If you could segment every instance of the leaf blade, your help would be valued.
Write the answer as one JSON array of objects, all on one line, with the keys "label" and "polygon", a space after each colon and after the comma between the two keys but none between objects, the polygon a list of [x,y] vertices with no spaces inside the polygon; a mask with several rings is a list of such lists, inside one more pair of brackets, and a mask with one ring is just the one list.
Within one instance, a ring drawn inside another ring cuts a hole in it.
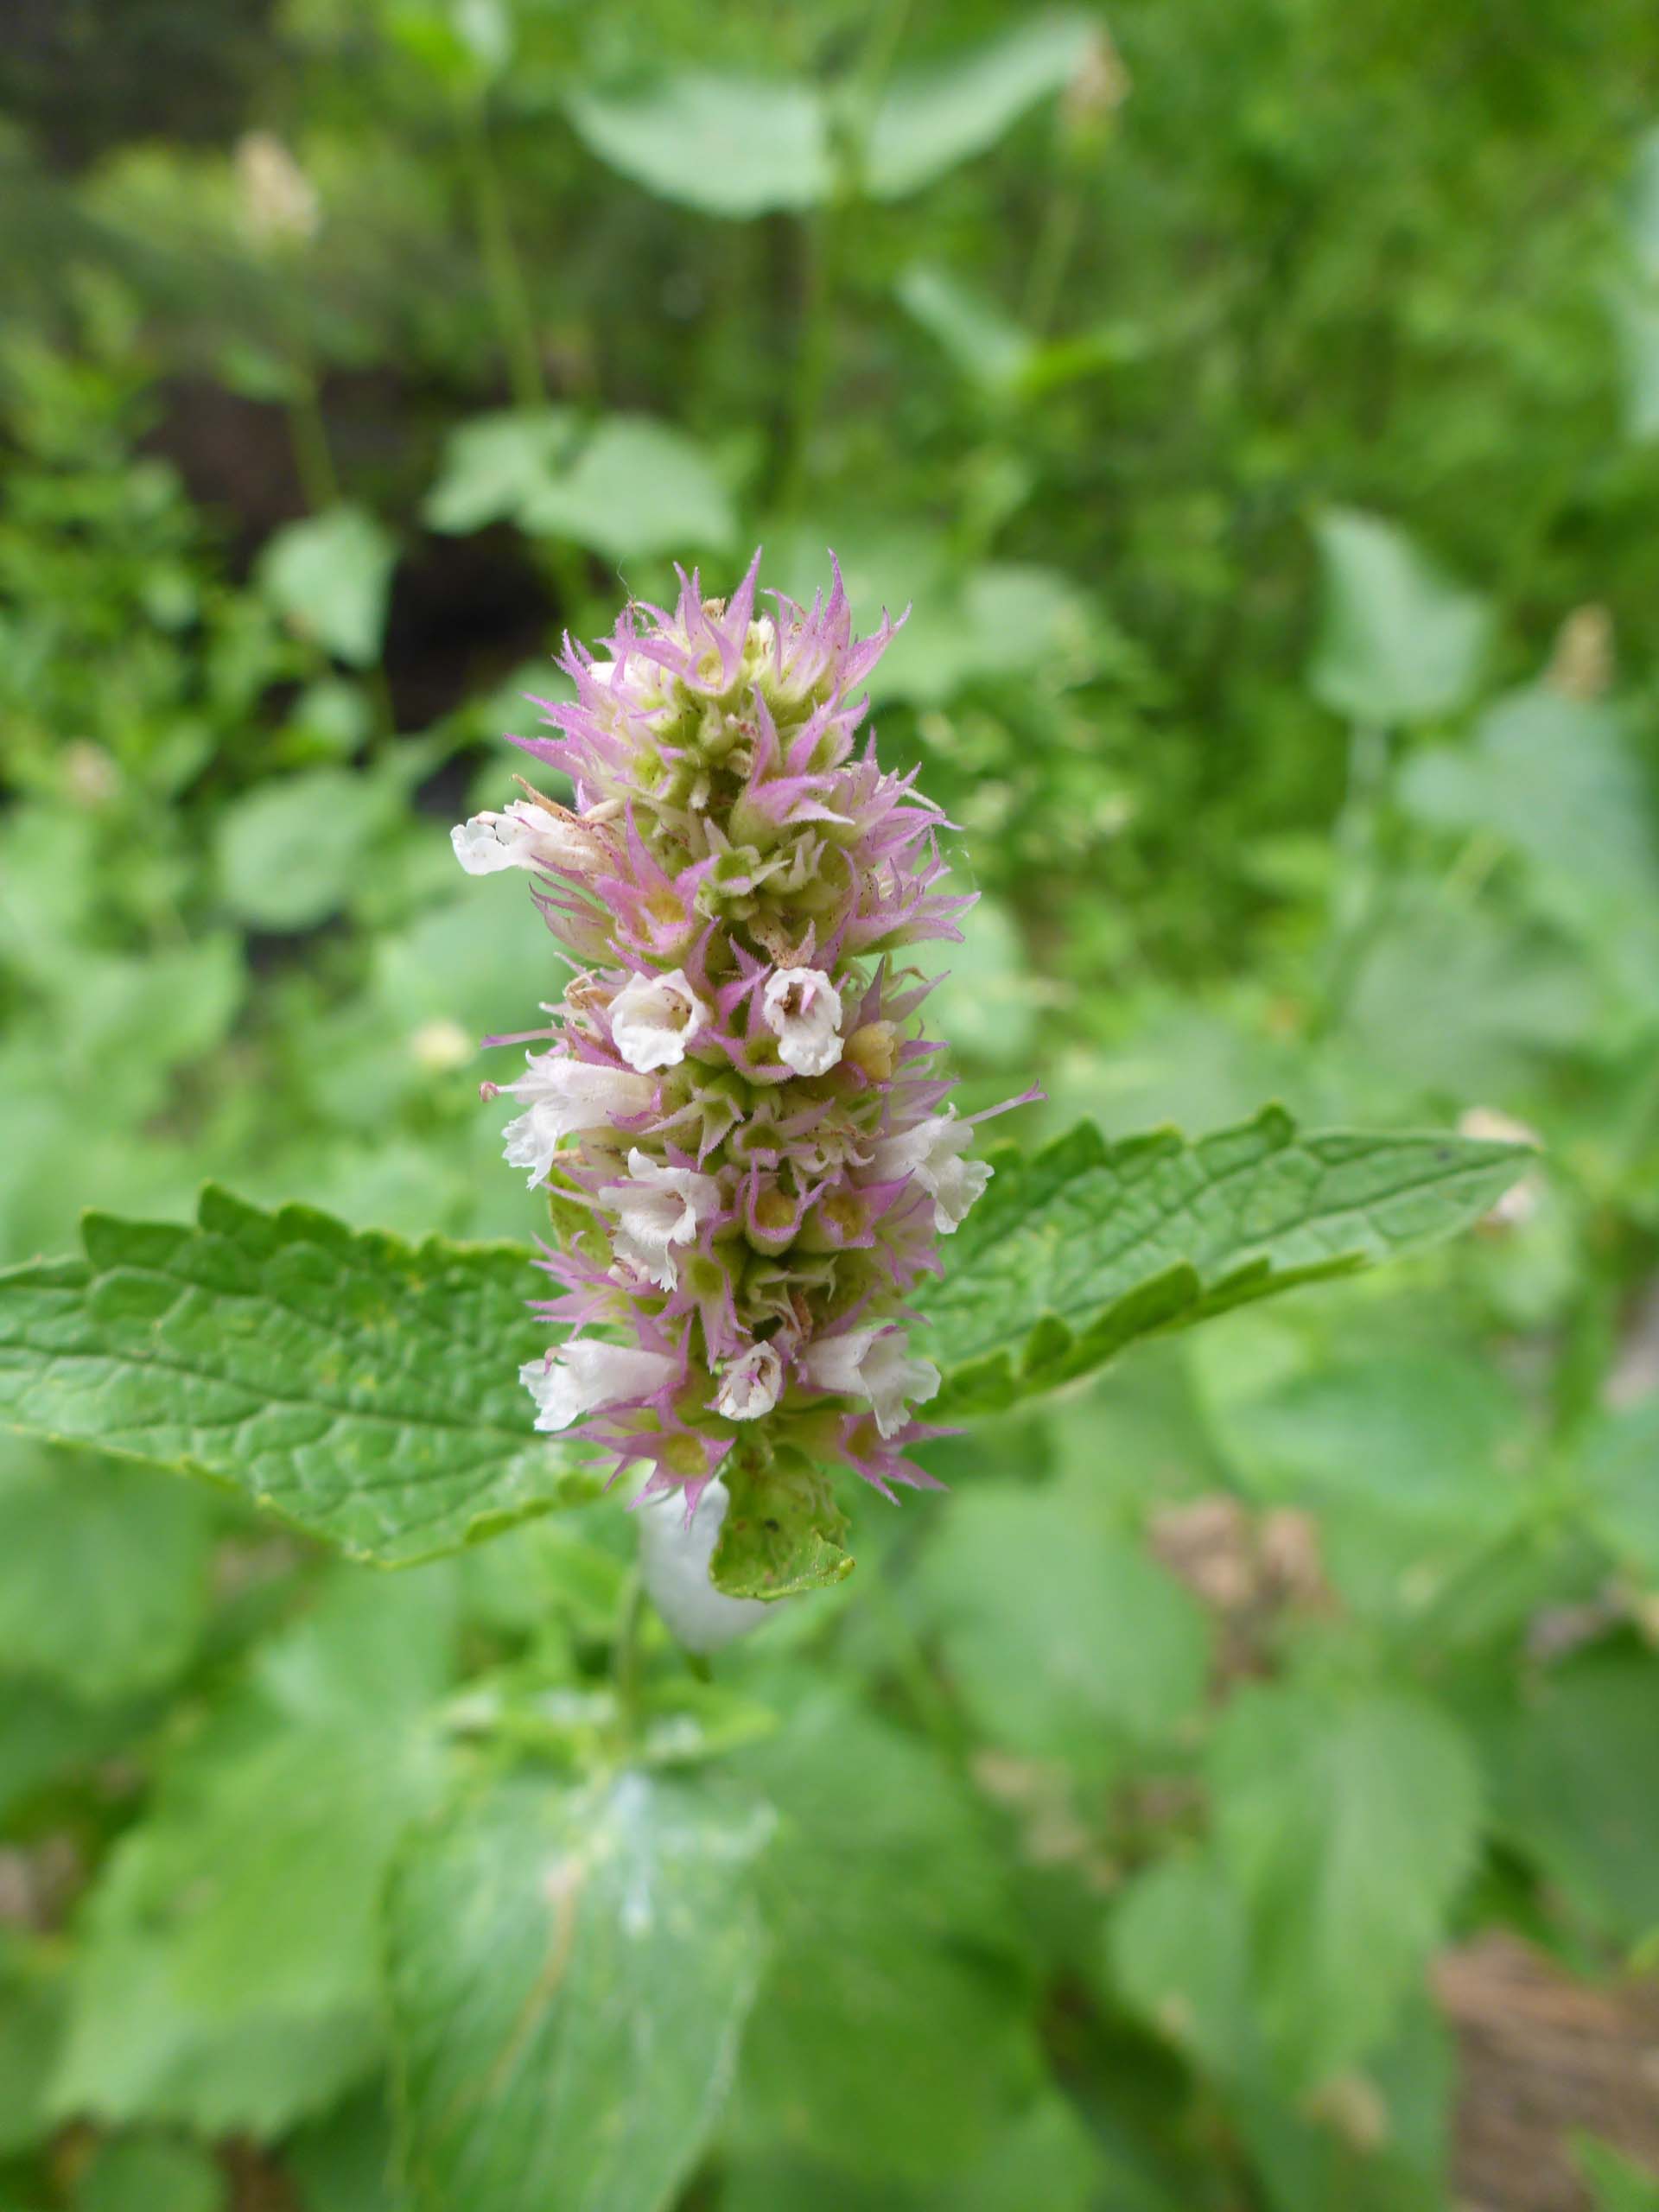
[{"label": "leaf blade", "polygon": [[1306,1135],[1276,1107],[1243,1126],[1191,1142],[1168,1129],[1109,1144],[1088,1123],[1032,1156],[1004,1155],[988,1192],[957,1233],[945,1276],[918,1289],[912,1301],[928,1325],[917,1339],[946,1376],[939,1409],[946,1417],[995,1409],[1093,1370],[1134,1337],[1190,1323],[1299,1283],[1349,1271],[1455,1232],[1490,1209],[1531,1155],[1517,1148],[1456,1137],[1332,1131]]},{"label": "leaf blade", "polygon": [[1261,2023],[1286,2077],[1304,2088],[1334,2076],[1386,2037],[1412,1978],[1425,1964],[1477,1851],[1481,1796],[1479,1774],[1465,1739],[1442,1711],[1414,1694],[1378,1689],[1345,1697],[1279,1686],[1249,1689],[1230,1705],[1210,1750],[1219,1853],[1247,1903]]},{"label": "leaf blade", "polygon": [[267,1214],[209,1187],[196,1229],[86,1217],[85,1261],[38,1264],[0,1274],[0,1422],[39,1436],[149,1461],[237,1490],[264,1510],[358,1559],[398,1566],[453,1550],[516,1520],[594,1495],[597,1483],[569,1452],[537,1436],[514,1379],[518,1364],[540,1351],[543,1334],[524,1303],[530,1283],[523,1254],[512,1246],[465,1246],[356,1232],[301,1206]]},{"label": "leaf blade", "polygon": [[1319,637],[1306,678],[1313,694],[1332,712],[1365,722],[1391,724],[1428,719],[1454,709],[1468,696],[1478,678],[1492,625],[1486,601],[1452,582],[1395,525],[1357,509],[1332,508],[1315,526],[1325,583]]},{"label": "leaf blade", "polygon": [[414,2202],[432,2211],[463,2202],[480,2212],[537,2212],[555,2199],[599,2212],[648,2212],[667,2201],[701,2149],[735,2063],[736,2040],[757,1986],[765,1948],[759,1916],[740,1878],[770,1834],[770,1814],[753,1800],[729,1800],[703,1788],[629,1772],[579,1790],[522,1777],[454,1808],[413,1842],[393,1880],[388,1907],[390,1994],[400,2073],[407,2164]]},{"label": "leaf blade", "polygon": [[779,209],[798,212],[827,199],[833,181],[828,130],[821,98],[815,87],[797,79],[763,79],[688,69],[632,89],[577,88],[563,102],[570,124],[588,149],[615,170],[658,196],[722,218],[742,219]]}]

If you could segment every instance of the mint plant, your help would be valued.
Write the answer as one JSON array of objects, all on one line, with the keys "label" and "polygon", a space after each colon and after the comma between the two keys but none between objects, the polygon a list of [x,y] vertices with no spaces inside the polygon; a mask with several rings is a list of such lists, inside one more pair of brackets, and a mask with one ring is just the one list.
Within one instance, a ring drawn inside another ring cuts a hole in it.
[{"label": "mint plant", "polygon": [[[513,1102],[505,1158],[545,1195],[550,1300],[531,1300],[531,1258],[514,1245],[411,1244],[294,1205],[270,1213],[209,1189],[194,1229],[88,1217],[82,1256],[0,1274],[0,1413],[44,1444],[98,1447],[229,1487],[286,1528],[383,1567],[444,1559],[622,1485],[632,1491],[643,1585],[689,1654],[702,1655],[848,1578],[853,1497],[941,1489],[927,1447],[951,1428],[1082,1378],[1133,1342],[1440,1239],[1488,1213],[1527,1163],[1524,1148],[1458,1135],[1298,1132],[1281,1110],[1194,1143],[1165,1132],[1109,1144],[1087,1127],[1033,1154],[974,1152],[976,1116],[957,1115],[912,947],[955,937],[971,896],[944,892],[938,810],[877,758],[863,687],[897,626],[857,638],[841,577],[810,607],[759,591],[759,558],[725,601],[686,577],[673,609],[629,605],[600,655],[566,647],[574,697],[548,705],[556,734],[518,741],[569,789],[569,803],[536,789],[455,829],[454,851],[471,874],[523,869],[573,972],[545,1027],[493,1042],[530,1048],[524,1073],[483,1087]],[[632,2212],[671,2202],[721,2113],[747,2015],[788,2003],[766,1980],[766,1948],[803,1909],[791,1837],[830,1747],[821,1730],[766,1752],[765,1701],[685,1673],[616,1582],[594,1592],[610,1675],[575,1695],[531,1653],[446,1702],[429,1664],[403,1680],[370,1765],[362,1729],[375,1672],[397,1654],[364,1646],[365,1707],[315,1699],[320,1676],[298,1650],[266,1686],[307,1716],[264,1762],[254,1716],[245,1785],[275,1808],[333,1772],[359,1894],[380,1896],[405,2187],[414,2206],[485,2212]],[[1331,2016],[1267,2008],[1263,2031],[1293,2070],[1317,2064],[1323,2039],[1361,2050],[1387,2018],[1467,1861],[1474,1793],[1455,1737],[1407,1700],[1376,1700],[1359,1729],[1309,1694],[1237,1707],[1214,1758],[1223,1850],[1268,1916],[1332,1820],[1398,1818],[1396,1769],[1440,1805],[1432,1865],[1399,1898],[1333,1859],[1332,1905],[1364,1941],[1408,1936],[1360,2015],[1337,1975]],[[1111,1547],[1076,1549],[1052,1586],[1075,1633],[1101,1604],[1141,1627],[1114,1711],[1134,1731],[1195,1694],[1204,1643],[1145,1562]],[[1044,1521],[1015,1512],[1000,1536],[941,1555],[932,1585],[969,1691],[1021,1723],[993,1640],[1031,1633],[999,1586],[1043,1557]],[[1155,1986],[1173,1929],[1148,1892],[1119,1929],[1128,1986]],[[1324,1929],[1290,1916],[1268,1991],[1331,1983]],[[333,1911],[293,1935],[354,2018],[368,1968],[337,1951]],[[72,2041],[58,2091],[67,2109],[107,2077],[108,2050]],[[271,2020],[307,1980],[290,1950],[270,1959]],[[970,2025],[979,2002],[942,1950],[927,1970]],[[1262,1785],[1281,1758],[1306,1781],[1293,1803]],[[186,1862],[202,1843],[184,1819],[164,1849]],[[737,2123],[768,2095],[763,2056]],[[1002,2064],[991,2028],[970,2063]],[[835,2085],[809,2130],[834,2127]]]}]

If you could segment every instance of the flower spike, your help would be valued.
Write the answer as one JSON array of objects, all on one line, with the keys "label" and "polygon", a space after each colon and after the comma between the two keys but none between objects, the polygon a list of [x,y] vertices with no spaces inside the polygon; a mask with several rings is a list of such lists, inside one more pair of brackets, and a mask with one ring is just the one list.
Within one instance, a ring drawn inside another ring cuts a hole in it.
[{"label": "flower spike", "polygon": [[469,874],[527,869],[543,918],[580,968],[523,1074],[497,1087],[521,1108],[507,1128],[506,1159],[547,1188],[561,1245],[541,1262],[561,1291],[538,1310],[574,1332],[522,1371],[542,1427],[586,1439],[624,1467],[648,1468],[652,1550],[663,1548],[659,1516],[676,1508],[709,1548],[733,1470],[841,1464],[890,1497],[894,1485],[936,1486],[905,1452],[938,1431],[916,1419],[941,1377],[907,1331],[906,1298],[989,1181],[918,1025],[927,983],[903,964],[902,947],[931,938],[960,939],[957,921],[973,899],[940,892],[939,810],[877,761],[862,688],[897,626],[857,639],[840,570],[809,608],[760,588],[759,555],[728,601],[707,597],[693,573],[671,611],[631,604],[594,652],[567,640],[562,661],[576,697],[543,704],[556,734],[514,741],[572,779],[569,809],[534,792],[454,831],[456,855]]}]

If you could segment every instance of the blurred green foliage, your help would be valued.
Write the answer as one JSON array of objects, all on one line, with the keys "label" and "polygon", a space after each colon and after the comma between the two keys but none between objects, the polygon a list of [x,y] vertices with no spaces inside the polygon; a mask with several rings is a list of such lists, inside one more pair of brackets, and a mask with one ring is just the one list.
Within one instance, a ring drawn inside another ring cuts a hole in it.
[{"label": "blurred green foliage", "polygon": [[[1444,1258],[1229,1319],[932,1450],[949,1500],[854,1508],[861,1572],[732,1656],[695,1710],[653,1643],[664,1775],[581,1816],[601,1891],[658,1900],[648,1974],[672,1996],[660,2090],[584,2209],[857,2212],[1433,2212],[1449,2204],[1457,2056],[1425,1977],[1446,1946],[1506,1926],[1582,1978],[1651,1966],[1659,1921],[1659,53],[1640,3],[1125,0],[1109,14],[885,1],[276,0],[18,0],[0,48],[0,1257],[69,1249],[83,1205],[184,1219],[205,1179],[404,1232],[529,1236],[538,1224],[475,1101],[480,1033],[522,1028],[560,974],[519,899],[454,874],[445,823],[499,796],[561,630],[588,635],[690,558],[720,589],[760,541],[774,581],[810,594],[834,545],[861,614],[914,604],[874,687],[884,757],[921,768],[982,902],[932,1004],[981,1103],[1039,1076],[1051,1124],[1221,1126],[1275,1096],[1307,1118],[1404,1127],[1499,1113],[1539,1133],[1544,1162],[1484,1232]],[[0,1486],[0,2202],[42,2212],[211,2212],[280,2185],[305,2212],[560,2212],[551,2110],[531,2094],[501,2144],[417,2131],[405,2181],[389,2166],[389,2019],[414,2076],[461,2101],[515,2044],[515,1982],[569,1802],[491,1797],[480,1714],[508,1712],[554,1772],[580,1772],[600,1743],[632,1535],[613,1503],[393,1577],[361,1575],[143,1468],[7,1445]],[[1592,2115],[1511,2183],[1574,2171],[1611,2212],[1652,2201],[1653,2180]],[[599,1998],[588,2015],[533,2019],[537,2050],[602,2102],[622,2030]],[[480,1799],[402,1856],[456,1758],[476,1762]],[[711,1878],[753,1859],[764,1921],[708,1906]],[[602,1916],[570,1934],[578,1972],[616,1999]],[[765,1847],[720,1796],[725,1777],[775,1808]],[[374,1914],[390,1877],[397,1932],[388,2015]]]}]

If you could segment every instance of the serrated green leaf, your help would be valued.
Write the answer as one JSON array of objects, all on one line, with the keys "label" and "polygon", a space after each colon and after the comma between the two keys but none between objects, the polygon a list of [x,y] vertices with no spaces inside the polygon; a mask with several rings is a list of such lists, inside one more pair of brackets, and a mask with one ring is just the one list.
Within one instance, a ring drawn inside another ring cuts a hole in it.
[{"label": "serrated green leaf", "polygon": [[1291,2084],[1309,2087],[1335,2077],[1386,2037],[1402,1998],[1437,1940],[1477,1846],[1479,1790],[1472,1760],[1459,1733],[1438,1709],[1414,1697],[1379,1691],[1344,1697],[1276,1687],[1246,1690],[1228,1707],[1211,1751],[1211,1777],[1221,1860],[1244,1897],[1249,1918],[1256,2007],[1269,2046]]},{"label": "serrated green leaf", "polygon": [[945,1250],[946,1274],[912,1294],[927,1324],[916,1340],[944,1371],[943,1417],[995,1410],[1098,1367],[1137,1335],[1181,1325],[1314,1279],[1344,1273],[1452,1234],[1487,1211],[1532,1155],[1520,1149],[1452,1136],[1335,1132],[1302,1135],[1283,1111],[1272,1108],[1250,1123],[1191,1142],[1170,1130],[1109,1144],[1088,1123],[1034,1155],[1001,1154],[991,1186]]},{"label": "serrated green leaf", "polygon": [[352,1232],[327,1216],[294,1206],[269,1215],[209,1188],[195,1229],[86,1217],[85,1260],[42,1263],[0,1274],[0,1422],[52,1440],[87,1444],[215,1481],[353,1557],[392,1566],[442,1554],[531,1515],[592,1496],[599,1485],[568,1450],[536,1436],[515,1370],[545,1343],[524,1303],[534,1283],[520,1250]]},{"label": "serrated green leaf", "polygon": [[1084,1522],[1065,1501],[1022,1485],[984,1486],[949,1502],[922,1564],[918,1586],[925,1618],[938,1632],[955,1682],[981,1727],[995,1742],[1037,1755],[1090,1758],[1109,1746],[1109,1732],[1140,1738],[1161,1737],[1198,1710],[1208,1669],[1209,1641],[1205,1616],[1187,1592],[1128,1539]]},{"label": "serrated green leaf", "polygon": [[735,1464],[723,1476],[731,1498],[709,1567],[715,1586],[730,1598],[770,1599],[833,1586],[851,1573],[855,1562],[844,1547],[849,1521],[836,1503],[833,1482],[828,1473],[793,1452],[780,1452],[762,1469]]},{"label": "serrated green leaf", "polygon": [[1314,695],[1334,712],[1363,722],[1387,725],[1419,721],[1447,712],[1465,701],[1477,680],[1491,619],[1485,601],[1449,581],[1394,524],[1356,510],[1332,509],[1320,518],[1316,530],[1324,570],[1324,605],[1319,639],[1307,678]]},{"label": "serrated green leaf", "polygon": [[746,1887],[748,1864],[766,1841],[772,1822],[760,1803],[632,1771],[575,1790],[522,1777],[457,1807],[413,1840],[391,1885],[388,1905],[390,1993],[399,2067],[405,2169],[415,2205],[437,2212],[543,2212],[555,2202],[594,2212],[653,2212],[668,2201],[699,2154],[724,2094],[764,1956],[760,1922]]}]

